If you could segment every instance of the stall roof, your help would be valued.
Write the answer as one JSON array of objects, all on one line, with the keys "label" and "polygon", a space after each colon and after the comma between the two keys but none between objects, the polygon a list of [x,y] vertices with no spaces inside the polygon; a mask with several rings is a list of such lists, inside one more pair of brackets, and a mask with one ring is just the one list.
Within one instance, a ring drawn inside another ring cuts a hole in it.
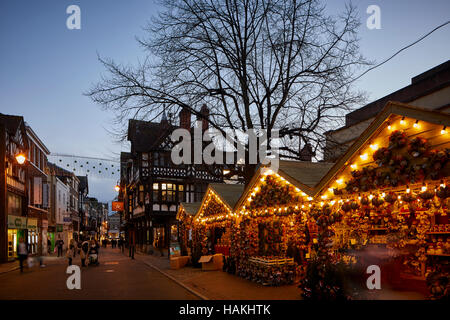
[{"label": "stall roof", "polygon": [[[313,195],[315,186],[328,171],[333,167],[333,163],[321,162],[294,161],[288,160],[279,160],[279,167],[276,173],[284,178],[293,185],[308,195]],[[256,171],[252,179],[243,193],[235,207],[236,209],[247,199],[248,195],[264,173],[264,171],[267,167],[260,165]]]},{"label": "stall roof", "polygon": [[341,157],[336,162],[327,173],[320,181],[314,189],[315,196],[320,193],[343,167],[347,165],[349,160],[356,154],[372,139],[378,134],[381,129],[383,124],[391,119],[398,116],[403,117],[412,118],[416,120],[427,122],[437,125],[450,126],[450,115],[446,113],[420,108],[402,103],[390,101],[378,115],[369,126]]},{"label": "stall roof", "polygon": [[[235,206],[242,194],[245,188],[245,186],[241,184],[234,184],[216,183],[212,183],[208,185],[208,189],[211,189],[219,196],[224,203],[228,205],[231,210],[233,210]],[[204,194],[207,195],[208,191]]]},{"label": "stall roof", "polygon": [[185,210],[188,215],[195,216],[200,208],[201,202],[188,203],[186,202],[181,202],[179,208],[177,215],[177,220],[179,217],[179,213],[182,207]]}]

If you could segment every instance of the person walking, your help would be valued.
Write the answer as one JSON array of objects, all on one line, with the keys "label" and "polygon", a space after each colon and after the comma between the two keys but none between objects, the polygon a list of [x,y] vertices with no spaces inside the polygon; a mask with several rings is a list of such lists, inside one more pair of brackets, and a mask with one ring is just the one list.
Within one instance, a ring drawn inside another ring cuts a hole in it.
[{"label": "person walking", "polygon": [[58,257],[63,256],[63,248],[64,242],[59,235],[59,240],[57,242]]},{"label": "person walking", "polygon": [[164,256],[163,252],[164,244],[163,237],[161,236],[159,236],[157,241],[157,245],[161,255],[161,257]]},{"label": "person walking", "polygon": [[74,257],[74,251],[75,249],[73,245],[69,245],[69,247],[66,253],[66,258],[68,258],[68,265],[70,266],[72,265],[72,261]]},{"label": "person walking", "polygon": [[18,254],[19,261],[20,267],[20,272],[23,273],[23,262],[27,259],[28,255],[28,252],[27,247],[22,237],[21,239],[20,237],[17,250]]},{"label": "person walking", "polygon": [[51,246],[52,246],[50,238],[47,238],[47,249],[49,256],[51,253]]},{"label": "person walking", "polygon": [[84,241],[81,246],[80,255],[82,266],[83,267],[87,266],[86,265],[86,260],[88,253],[89,247],[89,243],[88,241]]}]

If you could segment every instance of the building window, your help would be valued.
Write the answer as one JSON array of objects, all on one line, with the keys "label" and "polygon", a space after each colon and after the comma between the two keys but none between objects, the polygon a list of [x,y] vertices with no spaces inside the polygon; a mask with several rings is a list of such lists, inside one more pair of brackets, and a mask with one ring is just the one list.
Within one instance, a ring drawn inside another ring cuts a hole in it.
[{"label": "building window", "polygon": [[185,201],[184,194],[184,185],[178,185],[178,200],[179,202],[183,202]]},{"label": "building window", "polygon": [[12,215],[21,216],[22,214],[22,200],[20,196],[13,194],[8,192],[8,214]]},{"label": "building window", "polygon": [[149,166],[148,157],[148,153],[142,153],[142,167],[147,168]]},{"label": "building window", "polygon": [[153,189],[152,196],[153,202],[159,202],[159,184],[157,183],[153,183]]}]

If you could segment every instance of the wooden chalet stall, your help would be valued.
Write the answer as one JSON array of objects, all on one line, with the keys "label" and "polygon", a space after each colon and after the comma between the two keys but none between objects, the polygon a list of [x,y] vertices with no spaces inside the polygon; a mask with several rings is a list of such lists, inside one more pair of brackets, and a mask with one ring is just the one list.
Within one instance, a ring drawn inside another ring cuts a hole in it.
[{"label": "wooden chalet stall", "polygon": [[237,217],[232,239],[232,256],[238,276],[266,285],[273,285],[288,284],[293,282],[299,267],[304,264],[309,252],[309,245],[316,229],[314,224],[308,224],[308,218],[306,214],[314,195],[314,187],[333,165],[329,163],[318,163],[280,160],[277,173],[264,166],[260,166],[241,197],[235,209]]},{"label": "wooden chalet stall", "polygon": [[176,218],[178,222],[178,230],[181,249],[181,254],[184,256],[190,256],[192,252],[192,248],[193,230],[193,218],[197,213],[200,207],[201,202],[188,203],[186,202],[181,202],[177,213]]},{"label": "wooden chalet stall", "polygon": [[233,210],[244,189],[244,185],[233,184],[213,183],[208,185],[207,190],[202,200],[201,205],[194,219],[194,240],[193,263],[197,262],[201,256],[217,254],[221,254],[226,257],[230,255],[232,231],[234,227],[236,214],[234,214]]},{"label": "wooden chalet stall", "polygon": [[[357,262],[363,266],[373,264],[382,265],[384,280],[394,285],[418,286],[426,289],[424,280],[428,275],[430,280],[434,273],[449,277],[450,239],[449,209],[450,141],[450,115],[418,108],[399,103],[389,102],[383,110],[350,148],[336,163],[315,188],[316,194],[314,202],[326,214],[319,218],[320,214],[312,215],[318,222],[331,225],[334,232],[330,253],[346,261]],[[438,280],[430,282],[435,293],[443,292],[441,284]]]}]

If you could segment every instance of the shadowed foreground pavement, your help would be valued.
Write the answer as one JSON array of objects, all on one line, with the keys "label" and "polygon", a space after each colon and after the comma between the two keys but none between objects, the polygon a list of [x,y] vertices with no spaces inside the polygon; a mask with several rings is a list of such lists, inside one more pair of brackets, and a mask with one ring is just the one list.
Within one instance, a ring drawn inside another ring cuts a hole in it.
[{"label": "shadowed foreground pavement", "polygon": [[[81,268],[81,290],[69,290],[66,286],[66,281],[69,276],[65,273],[67,266],[67,259],[48,258],[47,267],[43,268],[35,267],[31,269],[25,269],[22,275],[19,270],[0,274],[0,299],[159,299],[197,299],[199,298],[155,270],[146,265],[142,261],[132,260],[115,249],[107,249],[101,248],[99,257],[100,266]],[[72,263],[81,266],[80,258],[78,254]]]}]

